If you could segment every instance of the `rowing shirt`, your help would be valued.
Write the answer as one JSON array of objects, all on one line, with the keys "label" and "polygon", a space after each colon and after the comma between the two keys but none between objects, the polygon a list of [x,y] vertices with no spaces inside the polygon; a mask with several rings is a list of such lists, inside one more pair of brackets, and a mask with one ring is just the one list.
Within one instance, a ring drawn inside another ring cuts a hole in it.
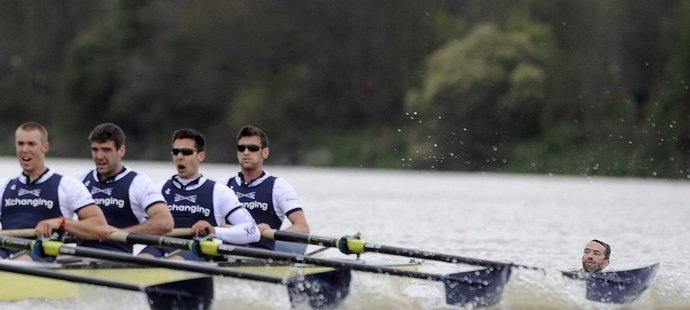
[{"label": "rowing shirt", "polygon": [[[292,186],[284,179],[273,176],[265,171],[256,179],[251,181],[247,184],[243,184],[243,178],[241,172],[235,177],[221,179],[219,182],[225,184],[233,190],[242,204],[250,213],[254,218],[257,223],[264,223],[269,225],[273,229],[279,230],[285,217],[294,212],[303,210],[296,193]],[[275,246],[275,241],[262,238],[259,242],[250,244],[250,246],[274,250]]]},{"label": "rowing shirt", "polygon": [[[71,220],[81,208],[94,204],[94,200],[82,183],[72,176],[63,176],[48,169],[38,179],[29,184],[27,176],[22,173],[16,178],[0,182],[0,229],[18,229],[33,228],[42,220],[63,216]],[[8,253],[17,252],[5,250],[0,249],[0,257],[6,257]]]},{"label": "rowing shirt", "polygon": [[[234,244],[245,244],[258,241],[260,234],[255,222],[247,210],[243,208],[236,196],[230,189],[203,176],[193,180],[183,179],[174,176],[161,186],[161,190],[175,223],[175,228],[188,228],[200,220],[205,220],[215,227],[216,237],[226,242]],[[159,248],[161,247],[148,246],[141,251],[157,257],[167,256],[178,250],[170,247]],[[205,260],[190,251],[182,251],[179,255],[187,260]],[[233,227],[218,227],[226,223]]]},{"label": "rowing shirt", "polygon": [[[148,176],[136,172],[124,166],[122,171],[103,182],[99,182],[97,169],[82,174],[78,177],[84,184],[90,192],[96,203],[102,210],[109,225],[119,228],[124,228],[144,223],[148,219],[147,209],[154,205],[165,201],[157,187]],[[133,246],[124,242],[106,241],[101,242],[88,240],[78,242],[78,245],[117,251],[133,253]]]}]

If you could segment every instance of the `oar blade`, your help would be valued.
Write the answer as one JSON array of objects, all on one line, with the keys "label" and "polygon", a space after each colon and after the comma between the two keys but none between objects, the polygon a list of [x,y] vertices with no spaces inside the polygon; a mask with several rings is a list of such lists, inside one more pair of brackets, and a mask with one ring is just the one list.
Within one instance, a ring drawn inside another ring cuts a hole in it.
[{"label": "oar blade", "polygon": [[310,308],[319,309],[329,309],[336,308],[344,298],[348,297],[351,278],[351,270],[348,268],[337,268],[331,271],[321,272],[295,277],[289,279],[287,285],[288,294],[292,305],[296,308],[300,308],[304,305],[308,305]]},{"label": "oar blade", "polygon": [[605,272],[588,274],[586,278],[587,290],[587,299],[598,302],[622,304],[630,302],[638,298],[651,284],[655,276],[658,269],[658,264],[631,270]]},{"label": "oar blade", "polygon": [[459,273],[449,274],[443,282],[446,294],[446,303],[453,305],[476,307],[490,306],[499,302],[505,285],[509,280],[511,269],[509,265],[496,265],[479,270]]},{"label": "oar blade", "polygon": [[204,310],[210,309],[214,294],[213,281],[213,277],[200,277],[164,283],[156,285],[147,286],[144,290],[147,295],[150,307],[154,310],[162,309],[177,309],[181,310],[194,309]]},{"label": "oar blade", "polygon": [[350,294],[350,281],[352,278],[352,274],[349,268],[337,268],[330,271],[314,273],[296,277],[290,278],[287,284],[288,296],[290,296],[290,303],[296,308],[300,308],[304,306],[315,309],[329,309],[336,308],[345,297]]}]

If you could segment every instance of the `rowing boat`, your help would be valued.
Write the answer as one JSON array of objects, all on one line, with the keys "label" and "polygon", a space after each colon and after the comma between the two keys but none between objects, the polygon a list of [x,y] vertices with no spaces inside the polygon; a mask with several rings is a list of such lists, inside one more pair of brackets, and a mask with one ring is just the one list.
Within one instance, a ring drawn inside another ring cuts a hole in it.
[{"label": "rowing boat", "polygon": [[616,271],[610,271],[594,273],[587,273],[578,271],[572,272],[561,272],[565,277],[585,282],[586,288],[586,298],[592,301],[604,303],[625,304],[635,300],[650,286],[654,279],[659,267],[658,263],[647,266],[633,269]]},{"label": "rowing boat", "polygon": [[[365,251],[425,258],[453,263],[477,264],[486,268],[449,274],[436,274],[417,271],[416,266],[409,267],[372,265],[350,260],[334,260],[227,245],[208,240],[194,240],[123,233],[115,236],[124,242],[176,247],[196,251],[201,254],[252,257],[269,261],[260,265],[248,266],[244,264],[205,267],[194,264],[140,258],[125,254],[79,247],[70,247],[54,241],[38,241],[0,236],[0,245],[33,250],[42,249],[52,255],[63,254],[128,262],[131,266],[96,268],[89,266],[76,268],[62,265],[57,268],[58,272],[89,278],[122,281],[147,286],[192,279],[200,273],[233,277],[215,277],[215,282],[222,285],[237,278],[286,285],[291,304],[308,304],[311,308],[334,307],[349,294],[350,270],[360,271],[440,282],[444,284],[446,303],[453,305],[477,307],[494,305],[500,301],[503,289],[509,278],[512,268],[544,270],[540,268],[463,257],[447,254],[414,250],[341,239],[348,243],[347,249],[359,249],[360,253]],[[651,283],[658,268],[658,264],[647,267],[625,271],[585,274],[563,272],[563,276],[584,281],[587,285],[587,298],[598,302],[611,303],[626,303],[639,297]],[[7,282],[0,282],[0,287],[17,287],[11,283],[33,282],[25,278],[15,279],[2,276]],[[32,293],[31,287],[47,287],[43,285],[28,285],[26,289],[20,289],[18,294]],[[335,246],[335,239],[324,242],[324,237],[319,237],[318,244]],[[12,299],[9,290],[0,294],[0,301]],[[68,286],[50,292],[62,291],[68,294],[71,290]],[[292,262],[287,265],[277,265],[278,261]],[[50,296],[39,292],[37,296]],[[161,268],[141,268],[141,266],[156,267]],[[130,264],[138,264],[136,269]]]}]

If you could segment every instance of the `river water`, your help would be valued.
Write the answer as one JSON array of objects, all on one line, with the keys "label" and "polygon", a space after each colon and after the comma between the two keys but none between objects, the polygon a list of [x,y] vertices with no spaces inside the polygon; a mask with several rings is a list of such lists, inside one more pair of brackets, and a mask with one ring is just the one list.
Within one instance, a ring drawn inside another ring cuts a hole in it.
[{"label": "river water", "polygon": [[[509,262],[546,268],[547,273],[515,269],[499,303],[491,309],[611,309],[690,308],[690,228],[690,182],[686,180],[675,181],[643,179],[570,176],[529,175],[293,167],[270,167],[266,169],[273,174],[287,179],[296,189],[305,208],[312,233],[327,236],[361,233],[363,238],[371,242],[457,254],[462,256]],[[610,270],[627,269],[659,262],[661,266],[654,283],[638,300],[623,306],[588,302],[579,283],[563,279],[557,271],[579,268],[582,250],[587,241],[594,238],[607,241],[612,247]],[[353,277],[351,294],[340,308],[349,309],[453,309],[443,302],[442,285],[420,280],[402,281],[356,272]],[[128,300],[126,307],[146,309],[144,298],[138,294],[99,289],[96,295],[66,302],[28,301],[0,304],[0,308],[63,308],[92,309],[123,308],[122,300]],[[288,309],[286,298],[271,288],[239,283],[237,287],[225,288],[214,308]],[[171,162],[127,162],[128,166],[149,175],[154,181],[162,181],[175,173]],[[93,168],[89,159],[48,159],[49,166],[62,174],[71,174]],[[202,173],[213,180],[236,172],[237,166],[232,164],[202,163]],[[421,267],[422,271],[446,273],[473,267],[427,262]],[[15,158],[0,158],[0,177],[14,177],[20,170]],[[319,254],[325,257],[343,257],[336,249]],[[364,254],[363,259],[379,259],[382,255]]]}]

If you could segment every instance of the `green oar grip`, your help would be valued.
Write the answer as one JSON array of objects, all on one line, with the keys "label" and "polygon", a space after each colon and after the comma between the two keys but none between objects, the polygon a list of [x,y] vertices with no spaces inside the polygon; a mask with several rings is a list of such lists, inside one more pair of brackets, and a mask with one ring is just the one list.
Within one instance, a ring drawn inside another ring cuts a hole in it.
[{"label": "green oar grip", "polygon": [[[64,244],[64,243],[56,241],[48,240],[43,240],[39,242],[42,247],[43,252],[43,256],[44,255],[56,257],[60,254],[60,249]],[[36,243],[38,242],[33,242]]]},{"label": "green oar grip", "polygon": [[203,254],[212,256],[216,256],[219,255],[218,251],[219,247],[222,243],[222,242],[214,240],[201,240],[198,242],[199,246],[199,253],[194,253],[197,254]]},{"label": "green oar grip", "polygon": [[360,254],[365,252],[364,248],[366,241],[359,239],[351,238],[347,236],[345,237],[341,237],[338,241],[338,247],[341,252],[345,254]]}]

